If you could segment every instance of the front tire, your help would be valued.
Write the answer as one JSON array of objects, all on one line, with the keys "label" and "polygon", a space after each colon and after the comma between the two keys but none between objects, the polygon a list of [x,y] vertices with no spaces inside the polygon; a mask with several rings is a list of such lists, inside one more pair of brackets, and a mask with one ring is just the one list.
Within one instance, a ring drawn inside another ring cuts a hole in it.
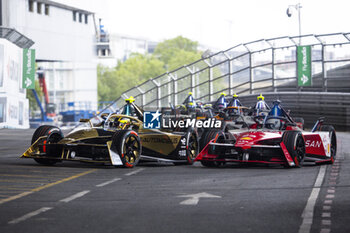
[{"label": "front tire", "polygon": [[[31,143],[32,144],[37,141],[39,137],[46,136],[48,137],[44,143],[55,143],[59,141],[63,138],[63,134],[61,130],[57,127],[49,125],[43,125],[36,129],[36,130],[33,135]],[[47,165],[53,165],[58,162],[54,159],[38,158],[34,158],[35,161],[40,164]],[[50,153],[48,150],[47,155],[50,155]]]},{"label": "front tire", "polygon": [[189,128],[186,133],[186,152],[187,164],[192,165],[199,152],[199,146],[198,135],[195,129],[193,128]]},{"label": "front tire", "polygon": [[[224,131],[216,129],[210,129],[212,130],[205,131],[202,136],[200,140],[200,146],[202,151],[206,145],[213,139],[215,139],[214,142],[224,142],[226,138]],[[206,167],[218,167],[225,164],[225,162],[210,161],[202,160],[201,159],[201,164]]]},{"label": "front tire", "polygon": [[141,145],[140,139],[138,135],[135,131],[131,130],[119,130],[113,135],[112,140],[112,142],[111,149],[116,151],[119,155],[123,164],[124,167],[128,168],[132,168],[137,165],[140,159],[141,151],[142,150]]},{"label": "front tire", "polygon": [[305,142],[301,132],[299,131],[285,131],[282,137],[282,140],[286,147],[295,164],[295,167],[299,168],[303,166],[303,164],[305,156]]},{"label": "front tire", "polygon": [[203,150],[206,145],[213,139],[215,139],[215,142],[222,142],[226,139],[224,131],[216,129],[210,129],[212,130],[205,131],[202,135],[199,142],[200,146],[200,151]]}]

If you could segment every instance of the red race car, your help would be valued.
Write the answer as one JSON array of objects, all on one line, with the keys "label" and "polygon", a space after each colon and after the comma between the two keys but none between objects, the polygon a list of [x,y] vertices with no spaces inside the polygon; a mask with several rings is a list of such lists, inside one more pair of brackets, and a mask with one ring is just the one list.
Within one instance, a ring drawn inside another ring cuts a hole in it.
[{"label": "red race car", "polygon": [[249,163],[281,164],[286,167],[301,167],[304,161],[312,161],[316,163],[324,162],[333,163],[336,155],[337,143],[335,129],[330,125],[324,125],[322,117],[318,120],[310,132],[303,131],[281,106],[279,101],[275,101],[273,107],[265,119],[261,129],[240,131],[234,130],[229,130],[225,132],[218,130],[209,130],[202,135],[207,142],[206,145],[197,157],[195,161],[200,161],[205,167],[214,167],[228,162]]}]

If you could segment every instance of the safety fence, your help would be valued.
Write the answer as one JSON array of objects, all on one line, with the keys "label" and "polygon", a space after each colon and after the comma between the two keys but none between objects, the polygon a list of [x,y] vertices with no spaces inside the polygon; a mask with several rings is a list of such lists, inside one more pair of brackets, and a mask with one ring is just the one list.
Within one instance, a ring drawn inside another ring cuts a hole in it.
[{"label": "safety fence", "polygon": [[[138,105],[146,109],[153,108],[168,107],[170,102],[175,105],[182,103],[190,91],[194,94],[195,98],[204,102],[214,101],[222,91],[231,95],[236,93],[242,96],[251,94],[271,92],[275,93],[282,92],[337,92],[350,93],[350,33],[336,33],[334,34],[310,35],[265,39],[238,45],[226,50],[213,54],[206,52],[202,55],[202,59],[151,79],[123,93],[116,103],[119,107],[123,105],[123,99],[134,96]],[[297,48],[299,46],[311,45],[312,83],[311,87],[299,87],[297,77]]]}]

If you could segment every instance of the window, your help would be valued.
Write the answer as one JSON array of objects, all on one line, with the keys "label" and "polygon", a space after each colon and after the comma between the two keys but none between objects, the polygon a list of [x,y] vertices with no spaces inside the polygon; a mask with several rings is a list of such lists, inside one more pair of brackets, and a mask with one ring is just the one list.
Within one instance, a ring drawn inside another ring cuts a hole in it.
[{"label": "window", "polygon": [[79,13],[79,22],[82,22],[82,13]]},{"label": "window", "polygon": [[33,0],[29,0],[28,2],[29,6],[29,10],[30,12],[34,12],[34,1]]},{"label": "window", "polygon": [[88,24],[88,14],[85,14],[85,24]]},{"label": "window", "polygon": [[45,15],[49,15],[49,5],[47,4],[45,4]]},{"label": "window", "polygon": [[74,11],[73,12],[73,21],[76,21],[76,13],[78,12]]},{"label": "window", "polygon": [[40,14],[42,13],[42,3],[38,2],[37,3],[37,13]]}]

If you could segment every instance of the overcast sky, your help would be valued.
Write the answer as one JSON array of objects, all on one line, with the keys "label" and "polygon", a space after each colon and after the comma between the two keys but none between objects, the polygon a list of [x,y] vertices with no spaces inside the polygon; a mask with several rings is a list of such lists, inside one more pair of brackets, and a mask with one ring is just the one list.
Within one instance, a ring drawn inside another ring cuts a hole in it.
[{"label": "overcast sky", "polygon": [[97,17],[101,19],[108,32],[141,37],[157,41],[171,38],[181,35],[205,45],[221,49],[226,49],[235,45],[260,39],[289,35],[290,36],[298,35],[298,14],[294,8],[292,17],[287,17],[286,10],[289,5],[295,5],[300,2],[302,6],[301,11],[301,28],[302,34],[322,34],[340,32],[350,32],[350,0],[302,0],[298,1],[284,0],[246,0],[242,1],[226,0],[178,0],[174,1],[166,0],[57,0],[66,4],[75,6],[95,12]]}]

